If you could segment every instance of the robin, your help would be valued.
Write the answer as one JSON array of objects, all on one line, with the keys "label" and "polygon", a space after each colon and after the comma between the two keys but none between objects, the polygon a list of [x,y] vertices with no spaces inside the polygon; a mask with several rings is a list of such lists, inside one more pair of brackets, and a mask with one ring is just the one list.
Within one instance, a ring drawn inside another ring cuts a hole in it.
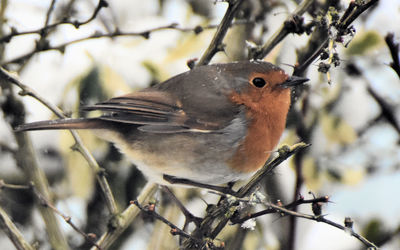
[{"label": "robin", "polygon": [[100,137],[112,142],[152,181],[166,185],[163,175],[168,175],[197,182],[215,185],[231,182],[246,178],[262,167],[276,146],[285,128],[286,118],[290,105],[291,87],[300,85],[309,79],[293,76],[289,76],[280,68],[264,61],[244,61],[224,64],[216,64],[196,67],[190,71],[180,74],[152,87],[82,108],[87,111],[97,110],[102,111],[103,115],[93,118],[63,119],[30,123],[17,127],[16,131],[55,129],[91,129]]}]

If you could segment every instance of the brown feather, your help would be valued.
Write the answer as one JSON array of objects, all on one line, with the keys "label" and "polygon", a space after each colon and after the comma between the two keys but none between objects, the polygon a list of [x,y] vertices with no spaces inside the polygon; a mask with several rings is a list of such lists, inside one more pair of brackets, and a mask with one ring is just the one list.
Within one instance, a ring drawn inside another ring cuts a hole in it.
[{"label": "brown feather", "polygon": [[20,125],[15,128],[14,131],[18,132],[32,130],[48,130],[71,129],[93,129],[100,128],[104,127],[105,122],[95,118],[90,119],[82,118],[77,119],[67,119],[49,120],[36,122],[25,124]]}]

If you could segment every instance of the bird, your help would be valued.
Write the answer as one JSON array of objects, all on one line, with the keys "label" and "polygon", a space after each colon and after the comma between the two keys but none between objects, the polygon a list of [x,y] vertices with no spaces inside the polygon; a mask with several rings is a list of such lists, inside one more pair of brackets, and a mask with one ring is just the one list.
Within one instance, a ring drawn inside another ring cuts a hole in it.
[{"label": "bird", "polygon": [[285,128],[287,115],[291,104],[291,88],[305,83],[309,79],[302,77],[290,76],[277,66],[265,61],[254,60],[226,63],[220,63],[195,67],[188,71],[177,75],[159,84],[128,94],[112,98],[106,101],[84,107],[82,111],[102,111],[100,116],[89,118],[71,118],[41,121],[19,125],[15,130],[20,132],[34,130],[65,129],[90,129],[99,137],[115,144],[118,149],[130,159],[149,180],[159,184],[171,184],[164,179],[165,175],[181,178],[198,183],[206,183],[212,185],[220,185],[248,178],[264,165],[277,145]]}]

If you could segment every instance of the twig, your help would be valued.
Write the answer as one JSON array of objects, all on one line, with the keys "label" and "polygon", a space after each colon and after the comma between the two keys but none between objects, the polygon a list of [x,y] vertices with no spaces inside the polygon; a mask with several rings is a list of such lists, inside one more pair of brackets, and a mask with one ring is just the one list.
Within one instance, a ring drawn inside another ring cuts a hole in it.
[{"label": "twig", "polygon": [[390,63],[390,67],[396,72],[400,79],[400,56],[399,47],[400,45],[394,41],[394,33],[388,33],[385,37],[385,41],[390,51],[393,62]]},{"label": "twig", "polygon": [[16,226],[8,216],[6,212],[4,211],[2,207],[0,207],[0,226],[3,230],[5,233],[13,243],[16,249],[21,250],[34,250],[35,248],[33,247],[26,241],[21,233]]},{"label": "twig", "polygon": [[288,146],[281,147],[278,151],[280,155],[271,162],[266,163],[263,168],[256,173],[246,185],[241,188],[238,192],[238,197],[243,197],[248,195],[253,191],[255,187],[261,180],[262,179],[272,171],[280,164],[288,158],[294,154],[305,148],[311,146],[308,144],[303,143],[299,143],[290,147]]},{"label": "twig", "polygon": [[229,5],[225,14],[221,22],[218,27],[216,32],[209,46],[197,64],[197,66],[205,65],[209,63],[214,55],[218,52],[223,50],[223,47],[222,42],[225,36],[228,29],[229,28],[236,13],[239,9],[240,5],[245,1],[243,0],[230,0],[228,1],[227,1]]},{"label": "twig", "polygon": [[[47,38],[51,32],[56,30],[55,28],[62,24],[71,24],[75,26],[75,28],[79,28],[80,26],[88,23],[95,19],[101,8],[109,6],[105,0],[99,0],[98,4],[92,14],[88,19],[81,22],[77,21],[72,21],[67,17],[62,18],[62,20],[53,24],[48,24],[50,16],[54,8],[55,1],[52,1],[50,5],[46,15],[46,19],[44,27],[32,31],[24,32],[18,32],[15,28],[11,28],[11,34],[0,39],[0,42],[3,38],[7,40],[1,42],[9,42],[12,37],[20,35],[35,34],[39,34],[39,39],[35,41],[35,45],[32,51],[33,53],[27,53],[28,56],[20,58],[19,65],[19,69],[16,71],[19,72],[24,68],[35,53],[42,51],[46,51],[50,49],[50,43]],[[71,7],[75,1],[70,1],[69,5],[70,9]],[[0,63],[0,67],[5,65]]]},{"label": "twig", "polygon": [[[270,208],[268,208],[261,211],[255,213],[249,214],[243,217],[239,218],[234,218],[230,221],[234,224],[240,224],[250,219],[259,217],[266,214],[276,213],[276,209]],[[326,196],[322,197],[306,200],[302,199],[299,199],[293,202],[286,205],[281,205],[281,207],[288,209],[304,204],[324,202],[323,203],[329,202],[329,197]]]},{"label": "twig", "polygon": [[395,110],[385,99],[378,95],[374,89],[369,85],[368,84],[367,90],[368,92],[374,99],[377,102],[381,109],[381,113],[384,118],[386,118],[387,122],[396,130],[399,135],[400,133],[400,121],[398,121],[395,114]]},{"label": "twig", "polygon": [[184,247],[180,249],[216,249],[214,243],[208,239],[204,239],[204,240],[197,238],[194,237],[178,227],[167,219],[162,216],[155,211],[155,207],[154,205],[144,206],[146,207],[141,206],[139,202],[136,200],[131,202],[133,204],[137,206],[141,211],[145,212],[154,218],[162,222],[171,228],[170,233],[173,235],[177,235],[189,240],[190,240],[191,244],[190,248]]},{"label": "twig", "polygon": [[89,243],[93,245],[99,250],[101,250],[100,246],[96,245],[95,238],[96,236],[92,234],[88,234],[84,232],[75,225],[72,221],[71,217],[63,214],[60,210],[59,210],[50,202],[36,189],[34,184],[32,182],[31,187],[32,189],[34,194],[37,198],[42,206],[48,207],[51,209],[57,214],[63,218],[65,222],[69,224],[74,230],[85,238]]},{"label": "twig", "polygon": [[18,150],[14,148],[4,142],[0,142],[0,151],[7,152],[13,155],[15,155],[17,151]]},{"label": "twig", "polygon": [[23,35],[36,34],[42,34],[47,33],[47,31],[57,27],[57,26],[65,24],[69,24],[74,26],[75,28],[79,28],[79,27],[88,23],[95,19],[101,8],[109,6],[108,5],[108,3],[104,0],[99,0],[98,4],[92,14],[89,18],[85,20],[80,22],[78,21],[73,21],[66,19],[60,21],[52,24],[48,24],[49,20],[48,20],[51,12],[52,12],[54,5],[54,0],[51,4],[47,12],[45,24],[45,26],[41,28],[33,30],[21,32],[19,32],[15,29],[12,29],[10,34],[7,35],[0,38],[0,43],[7,42],[8,42],[14,37]]},{"label": "twig", "polygon": [[[360,15],[380,0],[371,0],[366,3],[361,1],[351,1],[347,9],[337,23],[330,27],[327,27],[321,23],[319,28],[315,29],[312,37],[302,53],[298,52],[298,64],[295,68],[293,75],[303,75],[308,66],[318,57],[319,57],[326,47],[330,44],[332,45],[334,41],[343,39],[342,38],[348,31],[351,35],[351,23]],[[302,171],[302,155],[300,154],[295,157],[296,181],[294,195],[296,198],[304,181]],[[289,223],[289,245],[288,249],[292,250],[294,248],[296,232],[296,217],[291,217]],[[329,28],[334,28],[338,30],[335,36],[329,36]],[[330,9],[326,6],[326,10]],[[302,138],[300,139],[307,141]]]},{"label": "twig", "polygon": [[[102,33],[97,31],[91,35],[84,37],[80,38],[54,46],[47,44],[47,46],[37,46],[31,51],[23,55],[11,59],[7,61],[1,61],[0,66],[4,66],[8,64],[18,63],[24,61],[28,59],[37,53],[52,50],[56,50],[62,52],[64,51],[66,47],[72,44],[78,43],[92,39],[107,38],[121,37],[128,36],[139,36],[148,39],[151,33],[164,30],[170,30],[168,29],[184,32],[193,32],[197,34],[201,33],[203,30],[216,28],[216,25],[200,26],[196,26],[193,28],[182,28],[178,27],[176,23],[171,24],[154,28],[143,31],[135,32],[124,32],[120,30],[116,30],[112,32],[106,33]],[[41,30],[37,30],[33,31],[29,31],[17,34],[24,34],[36,33]],[[247,22],[238,21],[232,24],[233,25],[247,23]],[[0,40],[1,43],[1,37]]]},{"label": "twig", "polygon": [[[336,26],[338,31],[335,40],[338,39],[346,33],[352,22],[360,16],[364,12],[380,0],[371,0],[363,4],[363,0],[359,2],[361,3],[357,3],[357,1],[351,1],[349,5],[348,10],[344,13],[339,21]],[[311,52],[309,56],[302,61],[300,61],[298,66],[296,66],[293,75],[302,75],[303,73],[308,67],[320,54],[328,45],[329,41],[329,35],[320,39],[317,46],[308,46],[312,49],[317,48]]]},{"label": "twig", "polygon": [[[244,217],[239,219],[233,219],[231,223],[237,224],[242,223],[249,219],[261,216],[262,215],[272,213],[278,213],[282,215],[289,215],[298,218],[302,218],[319,222],[322,222],[342,230],[349,233],[360,241],[365,245],[374,249],[379,249],[376,245],[357,233],[352,229],[352,220],[350,224],[348,218],[346,218],[344,226],[332,221],[327,219],[321,214],[321,210],[317,211],[313,209],[315,215],[310,215],[290,210],[289,207],[296,206],[302,204],[308,203],[312,203],[314,208],[315,203],[316,204],[324,203],[329,201],[327,196],[323,196],[325,197],[316,198],[308,200],[300,199],[285,206],[279,204],[279,205],[268,202],[255,202],[264,204],[268,209]],[[254,202],[254,200],[251,201]]]},{"label": "twig", "polygon": [[[300,193],[300,191],[304,183],[303,167],[303,163],[302,159],[303,159],[305,153],[304,152],[300,152],[300,153],[294,156],[294,165],[296,177],[295,178],[295,182],[293,196],[293,200],[295,200],[299,197]],[[289,221],[288,234],[288,246],[289,250],[291,250],[295,249],[296,236],[297,222],[297,218],[295,217],[290,217]],[[294,206],[294,211],[296,211],[298,207]],[[301,138],[303,140],[307,138]]]},{"label": "twig", "polygon": [[287,22],[293,22],[293,17],[302,15],[306,12],[309,7],[315,0],[304,0],[296,9],[286,20],[281,26],[264,45],[259,49],[254,52],[253,59],[262,59],[278,44],[290,33],[289,25],[288,27]]},{"label": "twig", "polygon": [[30,188],[30,186],[24,185],[18,185],[5,183],[3,179],[0,179],[0,190],[5,189],[23,190],[31,189]]},{"label": "twig", "polygon": [[180,201],[174,194],[171,190],[171,189],[166,186],[162,185],[161,187],[164,192],[168,195],[179,208],[185,217],[185,222],[183,228],[184,231],[185,229],[190,222],[193,222],[197,225],[195,226],[200,226],[201,220],[201,218],[194,216]]},{"label": "twig", "polygon": [[171,229],[171,233],[175,235],[179,235],[184,237],[186,238],[190,238],[193,240],[198,240],[192,237],[184,231],[179,228],[171,222],[162,216],[157,213],[154,209],[155,208],[144,207],[143,208],[137,200],[135,200],[130,203],[138,207],[140,210],[145,212],[152,216],[154,218],[161,221],[165,224],[169,226]]},{"label": "twig", "polygon": [[318,216],[313,216],[312,220],[314,220],[318,222],[322,222],[330,225],[337,228],[342,230],[345,232],[349,232],[351,235],[352,236],[356,238],[366,246],[368,247],[376,250],[379,249],[375,244],[371,242],[367,239],[361,235],[357,233],[351,228],[346,227],[342,225],[327,219],[326,218],[321,216],[317,217]]},{"label": "twig", "polygon": [[50,17],[54,9],[55,4],[56,0],[52,0],[46,14],[46,18],[44,23],[44,27],[47,27],[49,23],[50,19]]},{"label": "twig", "polygon": [[[94,158],[90,153],[88,149],[84,146],[77,132],[73,130],[70,130],[71,133],[76,143],[75,142],[74,148],[78,150],[81,153],[88,163],[92,170],[96,175],[97,180],[103,192],[104,198],[105,196],[107,206],[110,212],[110,213],[114,215],[118,213],[118,209],[113,195],[109,185],[104,175],[104,171],[100,167]],[[0,66],[0,77],[17,86],[23,90],[19,93],[22,95],[27,95],[32,97],[37,100],[49,109],[60,118],[66,118],[62,111],[56,106],[49,102],[32,89],[18,80],[2,68]]]},{"label": "twig", "polygon": [[320,215],[309,215],[297,212],[295,212],[272,203],[266,203],[265,205],[270,207],[281,213],[288,215],[293,216],[297,218],[302,218],[319,222],[322,222],[342,230],[346,232],[348,232],[354,237],[361,241],[362,243],[368,247],[372,247],[374,249],[378,249],[378,247],[373,243],[367,240],[367,239],[360,235],[354,232],[353,228],[346,227],[330,220],[326,219],[324,216]]}]

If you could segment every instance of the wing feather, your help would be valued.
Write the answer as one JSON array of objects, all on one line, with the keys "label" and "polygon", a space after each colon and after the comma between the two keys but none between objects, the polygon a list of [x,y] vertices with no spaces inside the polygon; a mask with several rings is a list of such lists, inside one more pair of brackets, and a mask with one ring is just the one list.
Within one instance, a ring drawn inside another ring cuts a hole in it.
[{"label": "wing feather", "polygon": [[210,128],[210,124],[201,122],[186,113],[179,99],[164,91],[160,91],[145,89],[145,90],[118,97],[90,106],[84,107],[83,110],[88,111],[98,110],[105,113],[98,119],[120,123],[142,125],[137,128],[142,131],[157,133],[195,132],[207,133],[217,129]]}]

